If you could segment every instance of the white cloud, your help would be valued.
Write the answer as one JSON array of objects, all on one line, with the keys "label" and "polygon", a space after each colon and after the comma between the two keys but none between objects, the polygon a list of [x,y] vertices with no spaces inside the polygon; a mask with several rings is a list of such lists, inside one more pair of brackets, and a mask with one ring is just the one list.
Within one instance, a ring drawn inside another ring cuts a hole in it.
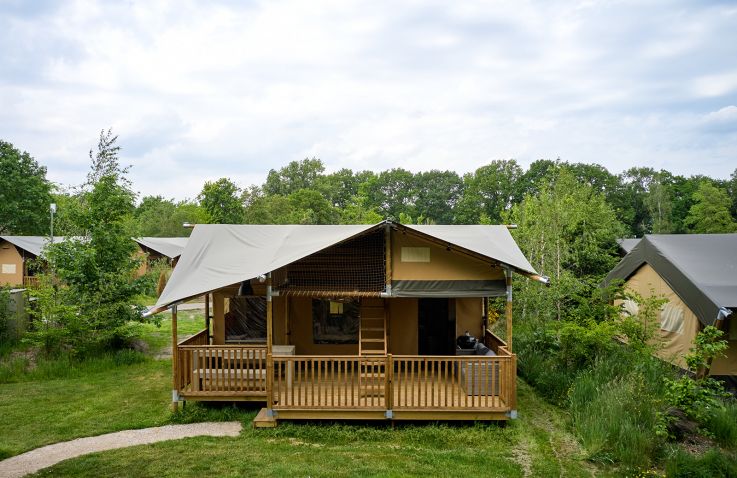
[{"label": "white cloud", "polygon": [[0,61],[0,128],[3,138],[30,152],[49,169],[51,179],[70,184],[83,180],[88,152],[101,128],[112,126],[120,138],[125,161],[134,164],[133,181],[141,193],[193,198],[205,180],[228,176],[244,185],[263,181],[268,170],[307,156],[321,157],[332,171],[341,167],[378,170],[388,168],[473,170],[491,159],[516,157],[525,164],[542,157],[601,163],[615,172],[636,165],[654,165],[681,174],[708,174],[725,178],[736,166],[737,142],[732,115],[737,101],[737,77],[731,59],[737,57],[736,12],[727,5],[661,1],[643,6],[638,2],[371,2],[315,1],[221,2],[169,1],[97,2],[80,0],[43,11],[0,15]]}]

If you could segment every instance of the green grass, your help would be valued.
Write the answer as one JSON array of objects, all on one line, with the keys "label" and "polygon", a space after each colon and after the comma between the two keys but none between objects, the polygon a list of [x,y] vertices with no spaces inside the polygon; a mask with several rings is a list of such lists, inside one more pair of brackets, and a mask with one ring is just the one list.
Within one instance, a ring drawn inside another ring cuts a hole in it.
[{"label": "green grass", "polygon": [[396,424],[395,428],[383,423],[356,424],[302,423],[280,423],[276,429],[256,430],[249,425],[256,411],[236,411],[231,407],[210,409],[200,406],[191,407],[179,418],[185,420],[198,416],[209,417],[219,412],[221,418],[239,418],[246,424],[239,438],[196,438],[117,450],[73,459],[41,472],[38,476],[204,476],[486,476],[495,477],[552,476],[586,477],[615,475],[583,461],[582,453],[573,437],[564,430],[565,418],[558,409],[544,402],[522,382],[519,395],[521,418],[504,427],[493,423],[461,424]]},{"label": "green grass", "polygon": [[137,363],[99,368],[99,362],[79,367],[62,378],[37,380],[0,384],[0,454],[13,455],[44,445],[78,437],[94,435],[131,428],[139,428],[164,424],[170,420],[169,410],[171,366],[170,361],[156,361],[148,359]]},{"label": "green grass", "polygon": [[[158,355],[164,353],[169,354],[171,345],[171,314],[161,314],[162,319],[158,325],[153,323],[140,324],[141,334],[143,339],[149,347],[149,352],[154,355]],[[177,322],[178,340],[181,340],[202,330],[205,323],[203,310],[191,310],[178,312]]]}]

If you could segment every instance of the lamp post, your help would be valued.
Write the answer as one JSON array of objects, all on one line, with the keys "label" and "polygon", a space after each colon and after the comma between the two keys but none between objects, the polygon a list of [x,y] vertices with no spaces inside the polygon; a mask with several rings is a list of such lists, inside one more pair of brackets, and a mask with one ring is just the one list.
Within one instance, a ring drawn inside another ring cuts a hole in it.
[{"label": "lamp post", "polygon": [[51,216],[50,225],[50,229],[51,243],[55,242],[54,241],[54,215],[56,211],[57,207],[56,203],[51,203],[50,206],[50,218]]}]

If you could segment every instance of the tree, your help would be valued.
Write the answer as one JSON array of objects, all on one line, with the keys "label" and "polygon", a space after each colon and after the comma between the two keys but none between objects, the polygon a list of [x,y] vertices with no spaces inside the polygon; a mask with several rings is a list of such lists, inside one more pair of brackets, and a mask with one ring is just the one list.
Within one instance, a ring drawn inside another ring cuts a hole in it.
[{"label": "tree", "polygon": [[673,226],[671,218],[672,210],[671,192],[669,186],[659,179],[652,183],[644,202],[651,220],[649,231],[655,234],[668,234],[673,232]]},{"label": "tree", "polygon": [[510,160],[496,160],[478,169],[472,174],[464,174],[464,197],[459,201],[458,210],[456,215],[458,223],[473,224],[478,223],[483,212],[492,222],[497,224],[501,222],[503,212],[508,210],[517,199],[522,175],[522,169],[514,159]]},{"label": "tree", "polygon": [[46,168],[40,165],[26,152],[21,152],[10,143],[0,140],[0,233],[4,234],[25,235],[43,235],[49,231],[49,205],[51,201],[51,184],[46,178]]},{"label": "tree", "polygon": [[591,186],[578,182],[570,171],[563,167],[549,185],[544,185],[537,196],[528,195],[505,215],[505,219],[519,225],[514,235],[520,247],[538,272],[551,277],[551,288],[545,289],[522,282],[518,296],[523,316],[529,310],[534,310],[543,316],[560,318],[576,309],[576,300],[586,301],[603,276],[617,263],[616,239],[622,235],[623,227],[617,220],[613,210],[606,201],[603,194],[594,191]]},{"label": "tree", "polygon": [[[84,236],[49,245],[45,253],[60,284],[53,300],[54,306],[46,309],[47,316],[37,317],[37,340],[42,341],[52,335],[58,338],[58,347],[71,348],[72,352],[83,355],[90,352],[124,345],[133,333],[129,322],[142,320],[141,309],[131,306],[133,296],[140,292],[142,283],[132,278],[140,262],[132,256],[135,248],[126,225],[134,209],[135,195],[128,186],[124,171],[117,166],[112,166],[99,176],[91,174],[92,179],[79,194],[81,208],[79,214],[74,216],[78,230],[87,231]],[[109,165],[117,165],[117,147],[114,140],[99,145],[97,156],[93,157],[92,172],[100,164],[95,158],[107,158]]]},{"label": "tree", "polygon": [[299,224],[337,224],[340,220],[340,214],[320,192],[308,189],[302,189],[293,193],[288,196],[292,211],[292,223]]},{"label": "tree", "polygon": [[730,211],[734,219],[737,220],[737,167],[734,172],[731,174],[729,184],[729,194],[731,198],[732,203]]},{"label": "tree", "polygon": [[728,233],[737,231],[737,224],[730,214],[729,209],[731,205],[730,199],[725,191],[718,188],[704,180],[699,186],[697,190],[693,195],[694,205],[690,208],[689,213],[685,221],[685,225],[688,226],[693,233]]},{"label": "tree", "polygon": [[359,187],[359,194],[366,198],[365,204],[368,208],[377,210],[384,218],[398,220],[401,213],[414,216],[417,197],[416,177],[413,173],[400,167],[382,172],[377,176],[370,178]]},{"label": "tree", "polygon": [[130,165],[121,169],[118,156],[121,149],[116,143],[118,136],[112,134],[112,127],[107,130],[101,130],[98,142],[97,150],[90,149],[89,154],[91,162],[91,168],[87,176],[87,186],[91,186],[95,184],[104,176],[112,176],[116,178],[116,181],[122,181],[129,189],[132,183],[124,176],[130,171]]},{"label": "tree", "polygon": [[419,219],[437,224],[453,224],[455,219],[454,214],[455,207],[462,197],[464,185],[460,176],[452,171],[431,170],[431,171],[418,173],[415,178],[417,194],[415,209]]},{"label": "tree", "polygon": [[192,229],[183,227],[184,223],[198,224],[209,223],[210,218],[205,209],[193,202],[183,201],[176,203],[172,200],[165,199],[160,196],[146,196],[135,210],[135,228],[137,236],[164,237],[185,237],[191,234]]},{"label": "tree", "polygon": [[266,195],[279,195],[286,196],[301,189],[314,189],[318,179],[324,172],[325,169],[322,161],[316,158],[307,158],[301,161],[293,161],[278,171],[271,169],[268,174],[266,182],[263,188]]},{"label": "tree", "polygon": [[244,218],[244,208],[240,196],[241,191],[233,182],[226,178],[222,178],[214,182],[207,181],[198,197],[199,203],[209,215],[213,223],[222,224],[239,224],[243,222]]}]

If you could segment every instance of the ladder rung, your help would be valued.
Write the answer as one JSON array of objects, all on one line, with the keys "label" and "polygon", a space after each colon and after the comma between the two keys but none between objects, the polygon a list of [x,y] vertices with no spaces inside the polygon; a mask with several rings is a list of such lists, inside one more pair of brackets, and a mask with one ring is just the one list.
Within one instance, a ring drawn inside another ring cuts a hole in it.
[{"label": "ladder rung", "polygon": [[363,351],[362,349],[362,354],[368,354],[375,355],[379,354],[383,355],[385,353],[383,349],[379,350],[379,349],[374,350],[372,349],[364,349]]},{"label": "ladder rung", "polygon": [[382,338],[363,338],[362,337],[361,342],[382,343],[386,341]]},{"label": "ladder rung", "polygon": [[383,332],[385,329],[382,327],[364,327],[360,329],[363,332]]}]

